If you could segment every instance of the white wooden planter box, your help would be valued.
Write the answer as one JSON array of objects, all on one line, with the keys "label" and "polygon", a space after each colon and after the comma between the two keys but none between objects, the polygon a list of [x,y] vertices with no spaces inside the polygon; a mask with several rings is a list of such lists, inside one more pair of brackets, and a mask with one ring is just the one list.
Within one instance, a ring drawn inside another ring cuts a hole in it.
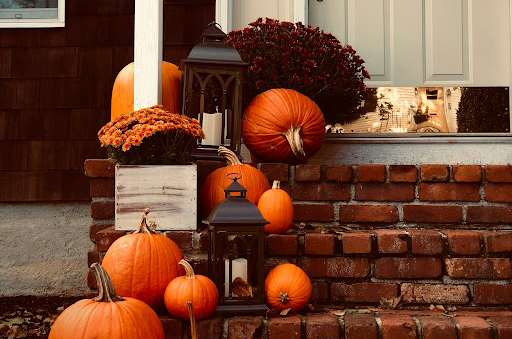
[{"label": "white wooden planter box", "polygon": [[195,230],[197,226],[197,168],[196,164],[185,165],[117,165],[115,173],[115,230],[134,230],[138,228],[144,208],[150,208],[149,220],[156,221],[158,230]]}]

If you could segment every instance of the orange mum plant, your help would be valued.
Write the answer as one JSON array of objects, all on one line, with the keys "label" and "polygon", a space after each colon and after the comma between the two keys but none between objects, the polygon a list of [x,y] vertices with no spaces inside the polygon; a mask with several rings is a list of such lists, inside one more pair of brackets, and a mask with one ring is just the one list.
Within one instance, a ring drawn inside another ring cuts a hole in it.
[{"label": "orange mum plant", "polygon": [[191,160],[191,154],[197,149],[197,141],[205,137],[203,132],[197,120],[186,116],[168,112],[160,105],[143,109],[119,116],[101,128],[98,135],[102,147],[106,147],[109,157],[121,164],[143,165],[152,164],[188,164]]}]

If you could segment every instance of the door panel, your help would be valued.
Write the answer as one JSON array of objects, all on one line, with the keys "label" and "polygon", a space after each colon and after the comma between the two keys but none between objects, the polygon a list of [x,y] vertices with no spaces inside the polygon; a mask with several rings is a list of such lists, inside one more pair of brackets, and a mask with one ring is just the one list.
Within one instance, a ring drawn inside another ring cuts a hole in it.
[{"label": "door panel", "polygon": [[470,41],[471,33],[469,29],[469,6],[471,2],[467,0],[425,0],[425,7],[424,11],[425,23],[424,33],[425,39],[425,77],[427,82],[434,81],[452,81],[456,80],[465,81],[470,81],[469,59]]},{"label": "door panel", "polygon": [[366,67],[374,81],[389,81],[392,79],[391,68],[392,64],[391,49],[392,45],[391,38],[391,19],[390,4],[393,0],[348,0],[347,16],[348,38],[348,44],[352,45],[356,51],[358,51],[366,62]]},{"label": "door panel", "polygon": [[249,23],[254,21],[260,17],[264,18],[268,17],[285,21],[293,21],[294,4],[294,0],[260,0],[256,1],[240,0],[233,0],[233,19],[232,30],[239,30],[245,28]]}]

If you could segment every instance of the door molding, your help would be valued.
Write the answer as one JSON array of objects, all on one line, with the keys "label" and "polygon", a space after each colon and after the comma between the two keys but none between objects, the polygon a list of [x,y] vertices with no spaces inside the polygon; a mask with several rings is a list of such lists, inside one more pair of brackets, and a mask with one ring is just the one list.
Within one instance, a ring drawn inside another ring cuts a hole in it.
[{"label": "door molding", "polygon": [[[221,25],[223,31],[226,33],[230,32],[233,28],[233,1],[237,1],[235,0],[216,0],[216,14],[215,19],[217,23]],[[305,25],[308,25],[309,0],[294,0],[294,22],[301,22]],[[237,0],[239,1],[246,1],[244,0]]]}]

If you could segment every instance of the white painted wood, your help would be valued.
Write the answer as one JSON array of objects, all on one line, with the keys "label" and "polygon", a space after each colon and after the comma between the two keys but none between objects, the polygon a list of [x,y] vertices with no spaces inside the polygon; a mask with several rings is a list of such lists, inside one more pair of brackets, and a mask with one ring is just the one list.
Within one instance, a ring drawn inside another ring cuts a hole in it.
[{"label": "white painted wood", "polygon": [[162,103],[162,64],[163,42],[163,0],[135,0],[135,23],[134,46],[134,109],[136,110]]},{"label": "white painted wood", "polygon": [[[375,76],[366,84],[375,86],[509,86],[512,78],[511,72],[511,0],[482,1],[476,0],[392,0],[390,13],[392,68],[390,75],[391,81],[387,79],[383,80]],[[343,37],[347,32],[359,27],[369,35],[382,23],[375,15],[380,9],[372,5],[382,0],[340,0],[336,1],[311,2],[309,7],[310,23],[336,35],[340,41],[345,42]],[[376,62],[371,58],[378,58],[382,53],[382,43],[370,38],[355,43],[348,41],[353,44],[358,52],[367,62],[371,72],[375,72],[375,68],[382,68],[382,57]],[[361,8],[361,15],[354,15],[341,4],[345,1]],[[442,39],[435,39],[434,45],[427,46],[426,37],[433,37],[432,32]],[[434,18],[431,10],[426,7],[435,3]],[[460,64],[455,63],[462,55],[466,56]],[[463,11],[454,19],[454,15],[460,7]],[[427,61],[430,61],[430,71],[426,71]],[[456,25],[457,17],[462,24]],[[458,74],[441,75],[449,72]],[[462,45],[462,52],[457,46]]]},{"label": "white painted wood", "polygon": [[[309,19],[308,17],[309,13],[308,9],[309,5],[309,0],[294,0],[293,17],[293,22],[301,22],[305,25],[309,25]],[[312,2],[317,2],[316,0],[312,0]]]},{"label": "white painted wood", "polygon": [[267,17],[284,21],[294,21],[294,0],[260,0],[256,1],[238,0],[232,0],[232,15],[233,19],[232,30],[239,30],[245,28],[249,23],[254,21],[260,17],[265,18]]},{"label": "white painted wood", "polygon": [[216,22],[221,25],[222,30],[226,33],[230,32],[232,29],[233,18],[232,14],[233,4],[233,0],[216,0]]},{"label": "white painted wood", "polygon": [[470,84],[472,81],[470,65],[471,57],[470,49],[473,42],[470,21],[472,0],[425,0],[425,8],[424,12],[425,20],[424,34],[425,52],[425,83],[455,81],[461,84],[465,83]]},{"label": "white painted wood", "polygon": [[347,15],[347,43],[352,46],[362,56],[365,61],[365,66],[372,78],[368,83],[371,87],[374,83],[383,84],[387,82],[392,83],[393,77],[393,16],[392,8],[393,0],[348,0]]},{"label": "white painted wood", "polygon": [[4,19],[0,20],[0,28],[50,28],[65,27],[65,0],[58,0],[58,18],[54,19],[20,19],[10,20]]},{"label": "white painted wood", "polygon": [[145,208],[151,208],[150,219],[156,222],[159,230],[195,230],[197,226],[197,165],[190,165],[134,166],[116,166],[115,181],[115,230],[135,230],[140,223],[142,212]]},{"label": "white painted wood", "polygon": [[346,10],[347,0],[329,1],[323,1],[319,2],[315,0],[309,1],[309,23],[314,27],[319,27],[326,32],[335,36],[342,44],[346,44],[347,39],[346,36]]}]

